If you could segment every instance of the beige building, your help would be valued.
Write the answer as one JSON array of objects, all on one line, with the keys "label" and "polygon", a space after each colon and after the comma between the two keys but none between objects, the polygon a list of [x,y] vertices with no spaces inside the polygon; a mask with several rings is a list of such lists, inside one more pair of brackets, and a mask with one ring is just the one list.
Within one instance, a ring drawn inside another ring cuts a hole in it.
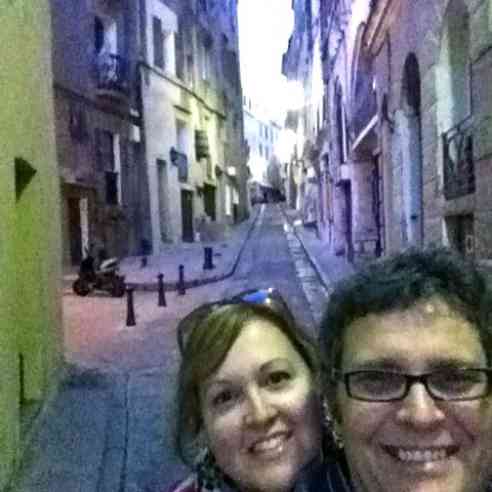
[{"label": "beige building", "polygon": [[202,217],[217,225],[216,230],[223,230],[227,225],[244,219],[247,214],[246,168],[242,116],[242,95],[239,74],[239,59],[237,37],[237,11],[235,2],[222,1],[216,2],[196,1],[166,2],[159,0],[147,0],[141,3],[141,42],[143,58],[139,66],[144,127],[143,138],[145,142],[153,250],[157,253],[165,242],[192,241],[197,240]]},{"label": "beige building", "polygon": [[0,10],[0,57],[2,61],[2,74],[0,85],[3,101],[0,110],[0,225],[0,375],[0,489],[4,490],[20,460],[26,435],[43,401],[56,384],[56,374],[61,361],[62,340],[59,284],[61,273],[60,214],[59,182],[55,144],[51,58],[51,38],[49,4],[47,0],[40,0],[35,2],[6,2]]},{"label": "beige building", "polygon": [[[412,246],[435,244],[450,245],[464,254],[487,260],[492,254],[490,179],[490,142],[492,103],[490,90],[492,55],[492,3],[486,0],[446,0],[434,1],[368,0],[314,1],[295,0],[296,24],[284,61],[284,69],[292,79],[312,78],[311,87],[319,76],[316,58],[320,56],[323,93],[321,126],[313,125],[313,109],[318,106],[307,89],[304,119],[311,122],[311,154],[320,171],[315,177],[319,193],[318,226],[333,252],[351,257],[371,257]],[[295,60],[300,52],[308,52],[308,62],[299,67]]]}]

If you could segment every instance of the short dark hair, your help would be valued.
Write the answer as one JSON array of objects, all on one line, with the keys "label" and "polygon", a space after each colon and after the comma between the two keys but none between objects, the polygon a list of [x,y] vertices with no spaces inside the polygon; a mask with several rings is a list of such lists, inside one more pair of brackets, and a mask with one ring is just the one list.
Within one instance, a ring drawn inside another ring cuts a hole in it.
[{"label": "short dark hair", "polygon": [[352,276],[337,284],[330,298],[320,325],[319,339],[324,374],[328,377],[332,370],[340,368],[343,348],[342,341],[346,328],[355,320],[370,314],[378,314],[397,309],[406,309],[425,299],[435,296],[441,299],[473,325],[477,330],[488,361],[492,360],[492,333],[491,324],[492,298],[484,276],[472,262],[446,248],[434,247],[425,250],[410,249],[398,254],[371,263]]},{"label": "short dark hair", "polygon": [[222,364],[232,346],[245,326],[252,321],[258,319],[269,321],[285,335],[311,371],[314,381],[319,381],[319,358],[315,343],[307,336],[301,327],[294,323],[290,313],[281,314],[280,309],[245,302],[219,306],[200,318],[196,317],[188,340],[185,347],[178,375],[176,425],[175,443],[177,452],[183,462],[191,464],[196,454],[196,442],[201,433],[203,424],[200,406],[200,387]]}]

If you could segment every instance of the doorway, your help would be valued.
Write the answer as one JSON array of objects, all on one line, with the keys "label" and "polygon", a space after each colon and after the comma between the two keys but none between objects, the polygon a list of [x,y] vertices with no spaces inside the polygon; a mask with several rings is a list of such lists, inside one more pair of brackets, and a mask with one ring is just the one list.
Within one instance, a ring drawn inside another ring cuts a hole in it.
[{"label": "doorway", "polygon": [[210,217],[212,221],[216,221],[216,208],[215,187],[204,183],[204,209],[206,214]]},{"label": "doorway", "polygon": [[181,199],[182,221],[182,240],[186,242],[194,242],[193,219],[193,192],[186,190],[181,190]]},{"label": "doorway", "polygon": [[376,257],[382,256],[384,249],[384,243],[383,238],[385,237],[384,230],[385,227],[384,222],[384,203],[383,199],[384,195],[383,190],[383,181],[380,166],[380,159],[378,155],[374,159],[372,177],[372,192],[373,196],[372,201],[372,209],[376,231],[376,241],[374,253]]},{"label": "doorway", "polygon": [[347,258],[348,261],[353,262],[354,257],[354,253],[352,235],[352,202],[351,183],[348,179],[342,182],[343,202],[344,203],[343,216],[344,227]]}]

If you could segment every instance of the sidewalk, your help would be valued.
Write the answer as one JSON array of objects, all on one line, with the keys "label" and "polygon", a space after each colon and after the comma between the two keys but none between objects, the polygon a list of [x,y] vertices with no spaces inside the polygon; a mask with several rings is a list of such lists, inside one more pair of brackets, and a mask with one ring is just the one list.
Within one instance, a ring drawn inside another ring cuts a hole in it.
[{"label": "sidewalk", "polygon": [[[261,211],[261,207],[255,207],[248,219],[237,225],[231,226],[223,241],[211,242],[180,243],[166,245],[159,254],[146,256],[146,266],[142,266],[142,256],[132,256],[122,259],[120,265],[120,273],[125,276],[125,281],[128,286],[140,290],[150,291],[158,289],[157,276],[162,272],[166,291],[176,291],[179,278],[179,265],[183,265],[185,288],[194,287],[222,280],[232,275],[240,259],[242,251]],[[205,258],[204,247],[211,247],[213,269],[204,269]],[[64,276],[64,288],[69,288],[78,275],[73,272],[67,272]]]},{"label": "sidewalk", "polygon": [[342,256],[336,256],[328,251],[328,245],[319,239],[315,230],[311,228],[303,227],[299,211],[285,208],[283,205],[282,210],[287,219],[292,227],[294,232],[300,241],[313,267],[316,271],[321,281],[330,294],[333,289],[333,284],[354,272],[354,266],[350,263]]}]

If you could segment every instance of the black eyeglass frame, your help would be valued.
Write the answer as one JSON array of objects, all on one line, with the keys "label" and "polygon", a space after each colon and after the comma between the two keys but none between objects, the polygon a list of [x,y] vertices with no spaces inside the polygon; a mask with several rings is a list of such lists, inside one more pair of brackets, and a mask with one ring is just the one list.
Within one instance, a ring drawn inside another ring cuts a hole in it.
[{"label": "black eyeglass frame", "polygon": [[[392,371],[376,370],[360,370],[343,373],[342,371],[332,370],[332,380],[335,382],[343,382],[348,396],[353,399],[360,401],[379,403],[401,401],[407,397],[413,384],[418,383],[423,384],[427,392],[434,400],[450,402],[456,402],[477,400],[489,396],[492,390],[491,380],[492,368],[460,368],[448,370],[443,369],[416,375]],[[429,385],[428,379],[433,376],[447,372],[452,373],[461,372],[486,374],[486,380],[483,394],[471,397],[451,398],[445,398],[435,392]],[[354,395],[351,387],[350,378],[355,375],[368,373],[381,374],[391,374],[401,376],[404,380],[403,392],[400,396],[389,398],[366,398]]]},{"label": "black eyeglass frame", "polygon": [[[294,318],[286,302],[280,293],[276,288],[271,287],[267,288],[248,289],[232,296],[221,300],[204,304],[195,309],[183,318],[178,325],[177,332],[177,338],[178,346],[181,356],[185,351],[187,341],[197,323],[194,320],[198,318],[203,319],[207,317],[216,310],[221,307],[239,304],[245,304],[265,306],[269,306],[269,301],[276,304],[278,308],[276,309],[272,307],[272,310],[283,317],[290,323],[294,323]],[[254,296],[260,296],[262,299],[256,300]]]}]

